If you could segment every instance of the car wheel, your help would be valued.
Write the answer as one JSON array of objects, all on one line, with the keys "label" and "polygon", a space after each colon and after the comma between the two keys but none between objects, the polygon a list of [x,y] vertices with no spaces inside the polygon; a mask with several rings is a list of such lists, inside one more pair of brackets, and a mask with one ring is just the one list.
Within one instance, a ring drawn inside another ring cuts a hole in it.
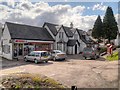
[{"label": "car wheel", "polygon": [[98,59],[97,58],[96,54],[94,57],[94,60]]},{"label": "car wheel", "polygon": [[97,58],[101,57],[99,56],[98,54]]},{"label": "car wheel", "polygon": [[45,61],[45,63],[48,63],[48,61]]},{"label": "car wheel", "polygon": [[35,64],[38,64],[38,60],[34,59],[36,60],[34,60]]},{"label": "car wheel", "polygon": [[56,61],[56,58],[54,56],[53,60]]},{"label": "car wheel", "polygon": [[27,58],[24,58],[24,61],[27,62],[28,61]]}]

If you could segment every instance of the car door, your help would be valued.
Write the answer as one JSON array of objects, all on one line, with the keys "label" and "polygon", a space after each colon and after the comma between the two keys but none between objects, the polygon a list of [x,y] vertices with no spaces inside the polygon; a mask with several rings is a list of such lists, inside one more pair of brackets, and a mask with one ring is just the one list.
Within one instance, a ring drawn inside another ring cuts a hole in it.
[{"label": "car door", "polygon": [[28,55],[28,60],[33,61],[35,56],[35,54],[36,53],[32,52]]},{"label": "car door", "polygon": [[36,59],[35,53],[34,51],[31,56],[31,61],[34,61],[35,57]]},{"label": "car door", "polygon": [[35,53],[35,58],[34,59],[40,60],[41,58],[41,53],[39,52],[40,53]]},{"label": "car door", "polygon": [[52,54],[52,58],[54,58],[56,53],[54,52],[56,51],[52,51],[51,54]]}]

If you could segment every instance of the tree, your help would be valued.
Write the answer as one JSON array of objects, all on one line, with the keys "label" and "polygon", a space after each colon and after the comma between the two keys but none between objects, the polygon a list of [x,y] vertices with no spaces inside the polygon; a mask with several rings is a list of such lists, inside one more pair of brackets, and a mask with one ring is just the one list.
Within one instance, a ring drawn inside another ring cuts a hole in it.
[{"label": "tree", "polygon": [[104,37],[103,35],[104,39],[108,39],[109,44],[111,40],[116,39],[117,34],[118,30],[117,23],[115,20],[115,18],[111,7],[107,7],[107,8],[103,21],[103,25],[104,35],[103,33]]},{"label": "tree", "polygon": [[99,15],[96,20],[94,24],[94,26],[92,32],[92,37],[94,37],[96,39],[100,40],[103,36],[102,37],[103,33],[103,29],[102,26],[103,28],[101,19],[100,15]]}]

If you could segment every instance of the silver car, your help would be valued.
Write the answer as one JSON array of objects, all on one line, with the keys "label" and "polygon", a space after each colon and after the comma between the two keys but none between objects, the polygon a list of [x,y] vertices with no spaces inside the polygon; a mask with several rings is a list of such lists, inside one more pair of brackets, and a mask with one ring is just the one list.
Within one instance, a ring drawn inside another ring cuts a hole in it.
[{"label": "silver car", "polygon": [[47,51],[32,51],[31,53],[25,56],[24,57],[24,61],[33,61],[37,64],[39,62],[46,62],[47,63],[50,57],[51,57],[49,52]]},{"label": "silver car", "polygon": [[53,50],[51,53],[51,59],[55,60],[53,61],[58,60],[65,60],[67,56],[65,55],[67,54],[59,50]]},{"label": "silver car", "polygon": [[89,58],[93,59],[97,59],[98,58],[100,54],[97,49],[95,49],[90,47],[86,47],[83,49],[83,53],[82,54],[85,59]]}]

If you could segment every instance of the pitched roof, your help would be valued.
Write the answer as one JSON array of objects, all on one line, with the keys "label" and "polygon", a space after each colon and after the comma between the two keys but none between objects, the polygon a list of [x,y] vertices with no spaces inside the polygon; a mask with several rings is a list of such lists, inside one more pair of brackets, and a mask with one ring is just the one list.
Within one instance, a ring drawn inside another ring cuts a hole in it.
[{"label": "pitched roof", "polygon": [[68,39],[67,46],[72,46],[76,45],[76,42],[80,43],[77,41],[79,40],[71,39],[69,41]]},{"label": "pitched roof", "polygon": [[47,30],[44,28],[32,26],[26,25],[18,24],[7,22],[6,23],[6,24],[10,33],[12,39],[19,39],[34,40],[49,41],[54,41],[54,40]]},{"label": "pitched roof", "polygon": [[84,33],[84,31],[82,30],[77,29],[79,35],[81,39],[84,43],[89,44],[93,43],[94,41],[86,35],[89,39],[89,40],[86,39]]},{"label": "pitched roof", "polygon": [[53,34],[55,37],[57,34],[57,30],[56,26],[60,26],[59,25],[46,22],[45,22],[43,26],[43,28],[46,24],[50,30]]},{"label": "pitched roof", "polygon": [[68,37],[72,37],[73,35],[73,31],[72,33],[71,27],[62,26],[65,31],[65,32]]}]

